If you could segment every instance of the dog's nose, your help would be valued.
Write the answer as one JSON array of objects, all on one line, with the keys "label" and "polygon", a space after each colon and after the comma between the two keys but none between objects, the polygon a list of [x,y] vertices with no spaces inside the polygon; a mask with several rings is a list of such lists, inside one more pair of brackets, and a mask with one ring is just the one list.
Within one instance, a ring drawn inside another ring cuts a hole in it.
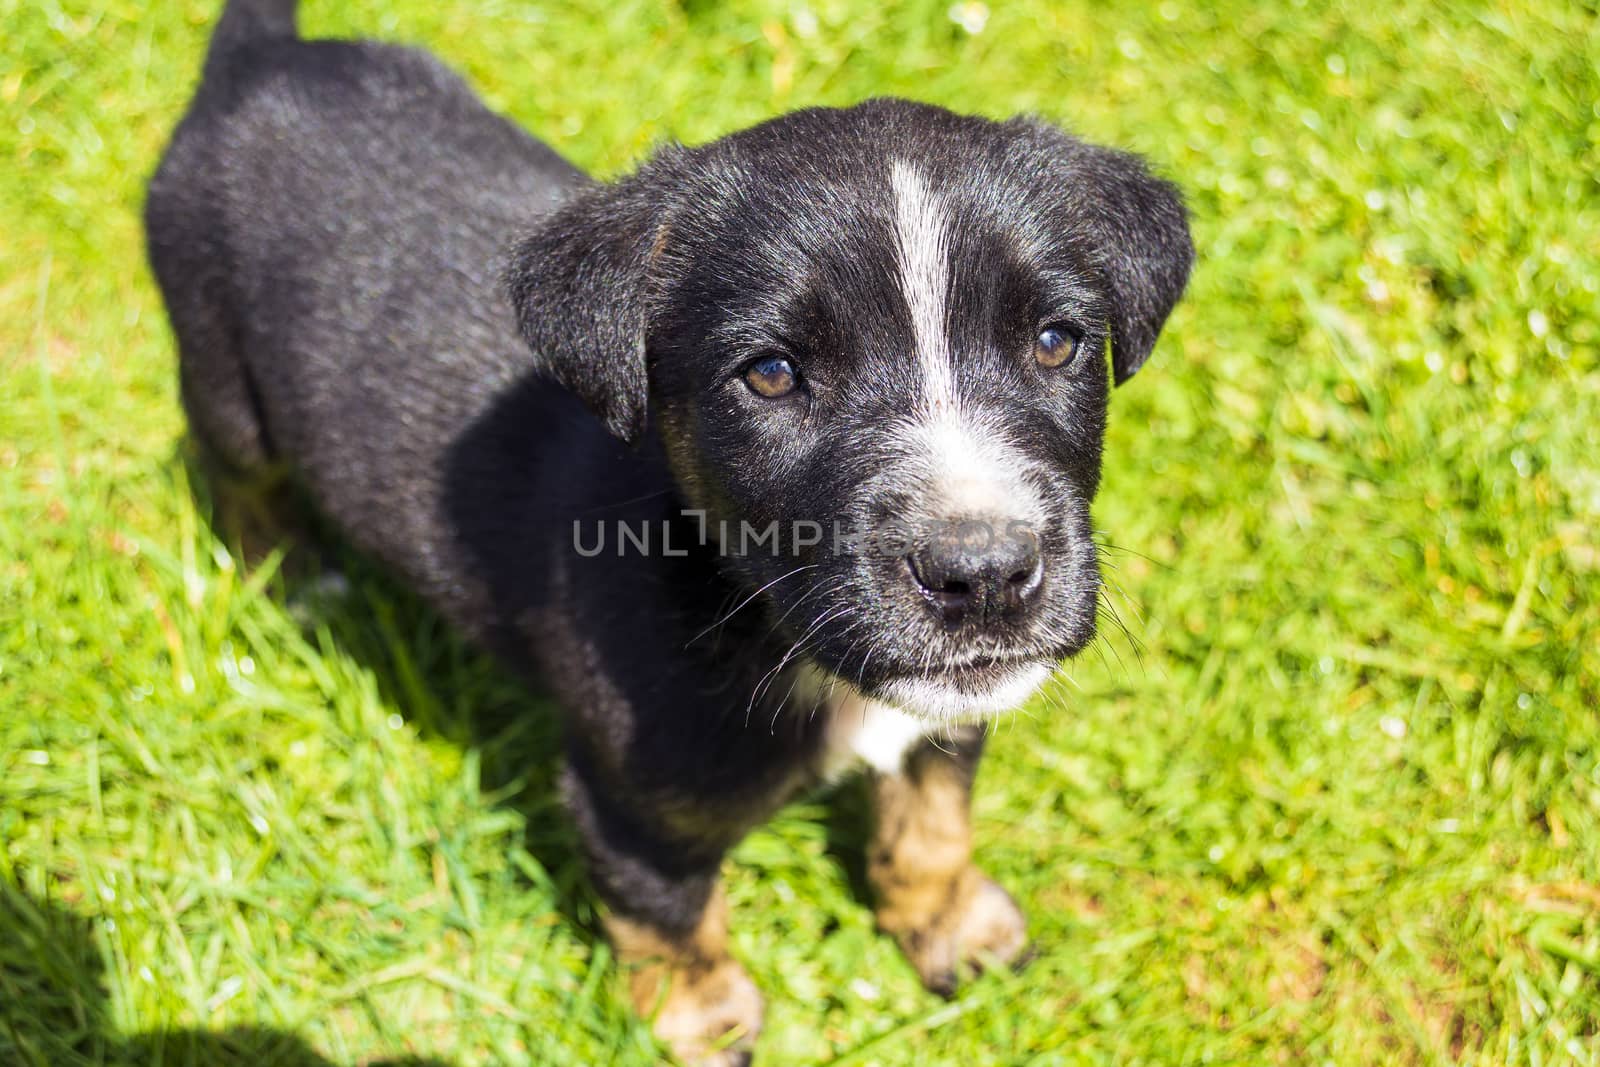
[{"label": "dog's nose", "polygon": [[929,606],[945,623],[991,625],[1008,616],[1018,615],[1036,595],[1042,583],[1043,569],[1038,540],[1032,532],[1019,529],[996,529],[987,523],[969,522],[939,532],[906,557],[911,574]]}]

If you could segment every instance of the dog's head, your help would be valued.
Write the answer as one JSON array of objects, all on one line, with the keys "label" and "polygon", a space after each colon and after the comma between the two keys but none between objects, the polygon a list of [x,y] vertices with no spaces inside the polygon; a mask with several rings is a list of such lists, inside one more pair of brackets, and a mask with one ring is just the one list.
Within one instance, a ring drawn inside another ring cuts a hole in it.
[{"label": "dog's head", "polygon": [[1088,509],[1098,485],[1108,389],[1106,349],[1119,384],[1140,368],[1186,282],[1193,253],[1180,197],[1132,156],[1088,145],[1034,121],[996,122],[888,99],[841,110],[799,111],[696,149],[668,149],[630,178],[584,191],[518,247],[508,278],[524,337],[554,375],[579,395],[617,436],[634,441],[650,425],[659,435],[687,506],[704,511],[708,534],[741,584],[766,603],[799,657],[875,697],[930,717],[967,718],[1015,706],[1093,636],[1100,583]]}]

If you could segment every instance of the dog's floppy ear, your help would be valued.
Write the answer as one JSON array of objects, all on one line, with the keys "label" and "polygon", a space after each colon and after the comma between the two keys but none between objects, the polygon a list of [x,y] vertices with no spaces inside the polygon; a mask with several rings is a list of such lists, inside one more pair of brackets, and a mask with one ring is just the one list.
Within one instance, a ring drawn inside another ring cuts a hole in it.
[{"label": "dog's floppy ear", "polygon": [[597,415],[611,433],[631,444],[638,439],[645,425],[648,390],[645,345],[650,307],[649,271],[662,208],[647,170],[616,183],[594,185],[577,194],[516,244],[504,280],[523,338],[545,370],[577,396]]},{"label": "dog's floppy ear", "polygon": [[1045,141],[1065,209],[1073,221],[1087,227],[1111,302],[1109,311],[1114,377],[1119,386],[1135,373],[1147,359],[1166,320],[1186,286],[1194,256],[1186,211],[1177,187],[1152,175],[1142,160],[1133,154],[1087,144],[1043,123],[1025,121],[1031,133]]}]

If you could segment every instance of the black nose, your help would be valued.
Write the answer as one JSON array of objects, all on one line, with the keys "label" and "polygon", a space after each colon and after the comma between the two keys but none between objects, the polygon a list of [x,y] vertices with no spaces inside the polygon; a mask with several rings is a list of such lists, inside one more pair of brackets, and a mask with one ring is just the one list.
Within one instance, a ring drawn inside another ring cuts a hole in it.
[{"label": "black nose", "polygon": [[907,557],[911,574],[927,603],[947,624],[955,625],[967,622],[989,626],[1008,616],[1019,615],[1041,587],[1043,571],[1037,536],[1018,527],[997,528],[987,523],[971,522],[940,530]]}]

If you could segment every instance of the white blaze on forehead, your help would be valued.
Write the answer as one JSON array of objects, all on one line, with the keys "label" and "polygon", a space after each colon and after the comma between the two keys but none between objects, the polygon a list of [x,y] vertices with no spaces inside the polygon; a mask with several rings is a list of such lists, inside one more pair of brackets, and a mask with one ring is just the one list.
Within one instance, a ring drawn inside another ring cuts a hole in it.
[{"label": "white blaze on forehead", "polygon": [[947,294],[949,286],[948,220],[943,201],[932,192],[920,171],[901,160],[891,163],[891,185],[895,200],[896,251],[902,292],[910,310],[916,350],[924,378],[924,400],[930,410],[954,409],[957,401],[951,352],[947,332]]},{"label": "white blaze on forehead", "polygon": [[909,162],[893,161],[889,174],[895,203],[896,256],[901,290],[910,314],[922,386],[918,407],[908,414],[912,449],[928,466],[928,482],[943,509],[956,516],[981,515],[1032,517],[1039,511],[1039,500],[1022,475],[1024,460],[1017,450],[962,409],[949,330],[947,299],[951,284],[950,213],[944,200],[930,188],[925,175]]}]

